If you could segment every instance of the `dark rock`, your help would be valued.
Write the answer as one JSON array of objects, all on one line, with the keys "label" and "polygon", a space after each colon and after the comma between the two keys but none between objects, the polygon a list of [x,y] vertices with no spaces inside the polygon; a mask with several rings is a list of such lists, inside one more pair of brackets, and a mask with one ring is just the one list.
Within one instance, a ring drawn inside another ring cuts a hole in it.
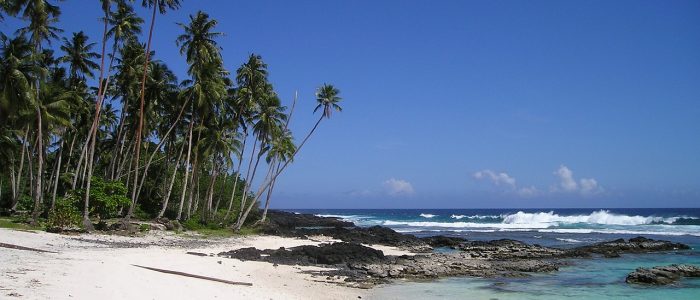
[{"label": "dark rock", "polygon": [[627,253],[643,253],[691,249],[688,245],[661,240],[655,240],[642,237],[638,237],[627,240],[620,239],[583,246],[568,250],[566,252],[565,256],[574,257],[586,257],[592,254],[599,254],[608,257],[618,257],[622,254]]},{"label": "dark rock", "polygon": [[420,239],[432,247],[436,248],[439,247],[444,247],[455,248],[464,242],[466,242],[466,239],[458,237],[435,236],[431,236],[429,237],[425,237]]},{"label": "dark rock", "polygon": [[412,235],[399,233],[389,228],[380,226],[376,226],[364,228],[356,226],[351,222],[344,221],[337,218],[329,217],[320,217],[309,214],[298,214],[272,210],[268,212],[269,222],[263,225],[262,232],[266,234],[302,238],[306,238],[313,235],[323,235],[332,237],[349,243],[378,244],[390,246],[399,247],[406,250],[418,252],[429,252],[432,248],[422,240]]},{"label": "dark rock", "polygon": [[666,285],[676,282],[683,277],[700,277],[700,268],[692,265],[678,265],[674,264],[667,266],[658,266],[651,268],[638,268],[627,276],[625,282],[632,284]]},{"label": "dark rock", "polygon": [[310,214],[300,214],[274,210],[269,210],[267,214],[269,221],[263,225],[262,231],[267,234],[276,235],[286,235],[293,232],[297,229],[306,227],[310,228],[317,227],[315,228],[327,227],[331,228],[336,227],[354,227],[355,225],[351,222],[344,221],[333,217],[320,217]]},{"label": "dark rock", "polygon": [[287,249],[281,248],[274,250],[258,250],[254,248],[243,248],[227,252],[223,252],[218,255],[245,260],[260,260],[267,261],[279,264],[294,265],[334,265],[352,263],[370,263],[379,262],[384,259],[384,255],[382,251],[352,243],[332,243],[319,246],[305,245]]},{"label": "dark rock", "polygon": [[505,239],[490,241],[468,241],[459,245],[458,249],[466,253],[475,258],[494,259],[523,259],[550,258],[562,256],[566,251],[554,248],[550,248],[537,245],[529,245],[518,241]]}]

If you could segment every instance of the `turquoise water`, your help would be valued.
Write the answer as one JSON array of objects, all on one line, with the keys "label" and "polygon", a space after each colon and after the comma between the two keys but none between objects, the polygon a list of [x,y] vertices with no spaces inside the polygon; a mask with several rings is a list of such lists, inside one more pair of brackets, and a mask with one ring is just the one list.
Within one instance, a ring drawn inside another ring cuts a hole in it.
[{"label": "turquoise water", "polygon": [[700,208],[685,209],[520,209],[395,210],[289,210],[299,212],[337,216],[353,222],[359,226],[381,225],[418,236],[440,235],[457,236],[472,240],[489,240],[505,238],[555,247],[573,247],[620,238],[626,239],[638,236],[684,243],[691,246],[692,250],[663,253],[645,254],[628,254],[618,258],[575,259],[570,266],[562,267],[559,271],[545,274],[535,274],[527,278],[450,278],[425,282],[403,281],[373,289],[371,299],[595,299],[689,299],[700,300],[700,279],[684,279],[675,285],[663,287],[648,287],[625,284],[625,276],[637,268],[673,264],[692,264],[700,266]]},{"label": "turquoise water", "polygon": [[536,274],[531,277],[514,279],[502,278],[487,279],[471,278],[451,278],[428,282],[419,282],[401,281],[396,284],[383,286],[374,290],[372,299],[545,299],[695,299],[700,299],[700,279],[686,279],[675,285],[664,287],[646,287],[625,284],[624,280],[627,274],[638,267],[648,267],[678,263],[686,263],[700,265],[700,254],[696,250],[679,253],[649,254],[639,255],[624,255],[620,258],[610,259],[573,260],[574,265],[561,268],[559,272],[544,274]]}]

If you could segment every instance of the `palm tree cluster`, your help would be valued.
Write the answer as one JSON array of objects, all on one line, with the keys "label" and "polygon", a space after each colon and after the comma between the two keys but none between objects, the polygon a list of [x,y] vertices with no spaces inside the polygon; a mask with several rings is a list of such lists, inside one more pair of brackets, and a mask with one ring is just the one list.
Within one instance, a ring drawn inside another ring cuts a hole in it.
[{"label": "palm tree cluster", "polygon": [[[297,99],[295,95],[291,110],[284,106],[268,77],[268,67],[260,55],[252,54],[233,74],[226,69],[219,41],[224,35],[216,30],[218,23],[202,10],[190,16],[187,22],[177,24],[182,30],[175,42],[187,64],[187,79],[180,81],[164,62],[156,58],[152,43],[157,16],[179,8],[180,0],[143,0],[141,5],[150,11],[150,26],[145,44],[139,40],[144,22],[129,0],[100,0],[102,39],[95,43],[82,31],[64,35],[57,26],[61,7],[49,0],[5,0],[0,3],[0,18],[17,17],[27,25],[11,34],[0,33],[0,208],[10,213],[29,212],[33,223],[51,215],[57,202],[72,198],[83,219],[81,226],[89,230],[100,216],[95,205],[103,205],[104,182],[118,187],[109,190],[127,200],[115,204],[115,214],[128,225],[132,217],[168,218],[241,230],[251,220],[264,221],[276,181],[319,125],[334,110],[340,111],[338,89],[326,83],[317,90],[316,98],[321,115],[309,133],[296,146],[289,124]],[[256,189],[252,182],[261,182]],[[264,196],[264,210],[260,208]]]}]

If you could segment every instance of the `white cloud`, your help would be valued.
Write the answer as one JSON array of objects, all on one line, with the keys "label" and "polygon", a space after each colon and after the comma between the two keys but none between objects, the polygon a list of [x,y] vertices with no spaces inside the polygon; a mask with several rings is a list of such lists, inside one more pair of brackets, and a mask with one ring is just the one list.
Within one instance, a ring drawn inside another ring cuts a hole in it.
[{"label": "white cloud", "polygon": [[553,192],[561,191],[566,192],[580,192],[581,194],[588,195],[594,194],[604,191],[598,184],[597,180],[592,178],[582,178],[577,182],[574,176],[572,171],[567,167],[565,165],[561,165],[553,174],[559,178],[558,186],[552,188]]},{"label": "white cloud", "polygon": [[[603,188],[599,185],[597,180],[593,178],[582,178],[578,181],[575,177],[573,171],[564,165],[560,165],[560,167],[552,173],[557,177],[558,182],[550,188],[549,193],[579,193],[584,196],[597,194],[603,192]],[[505,172],[496,172],[489,169],[485,169],[472,174],[473,178],[477,180],[485,180],[497,186],[505,187],[504,192],[513,193],[525,198],[545,195],[548,191],[542,191],[534,186],[518,186],[516,179]]]},{"label": "white cloud", "polygon": [[601,191],[601,189],[598,185],[597,181],[595,179],[589,178],[591,179],[582,178],[580,181],[581,193],[586,194],[593,194]]},{"label": "white cloud", "polygon": [[400,179],[391,178],[387,180],[383,183],[383,187],[390,196],[410,196],[414,194],[414,190],[410,182]]},{"label": "white cloud", "polygon": [[532,186],[528,186],[530,187],[525,187],[521,188],[518,190],[518,194],[523,197],[531,197],[535,196],[539,194],[539,190],[536,187]]},{"label": "white cloud", "polygon": [[506,185],[512,188],[516,188],[516,180],[505,172],[497,173],[488,169],[487,169],[473,173],[473,177],[480,180],[485,179],[489,180],[496,185]]},{"label": "white cloud", "polygon": [[558,170],[553,173],[560,179],[559,186],[563,191],[574,191],[578,189],[578,185],[575,180],[573,176],[573,172],[567,167],[563,165],[561,165]]}]

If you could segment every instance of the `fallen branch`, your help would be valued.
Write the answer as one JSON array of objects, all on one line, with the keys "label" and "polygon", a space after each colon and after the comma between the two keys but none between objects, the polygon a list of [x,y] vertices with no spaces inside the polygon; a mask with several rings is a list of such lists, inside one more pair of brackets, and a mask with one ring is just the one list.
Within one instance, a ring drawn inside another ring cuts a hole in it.
[{"label": "fallen branch", "polygon": [[57,253],[59,252],[50,251],[39,249],[21,246],[17,245],[2,243],[0,243],[0,247],[8,248],[12,249],[21,250],[31,251],[45,253]]},{"label": "fallen branch", "polygon": [[252,286],[252,283],[240,282],[231,281],[222,279],[204,276],[192,274],[176,271],[161,269],[131,264],[133,266],[150,270],[158,272],[176,275],[194,278],[224,283],[234,285]]}]

